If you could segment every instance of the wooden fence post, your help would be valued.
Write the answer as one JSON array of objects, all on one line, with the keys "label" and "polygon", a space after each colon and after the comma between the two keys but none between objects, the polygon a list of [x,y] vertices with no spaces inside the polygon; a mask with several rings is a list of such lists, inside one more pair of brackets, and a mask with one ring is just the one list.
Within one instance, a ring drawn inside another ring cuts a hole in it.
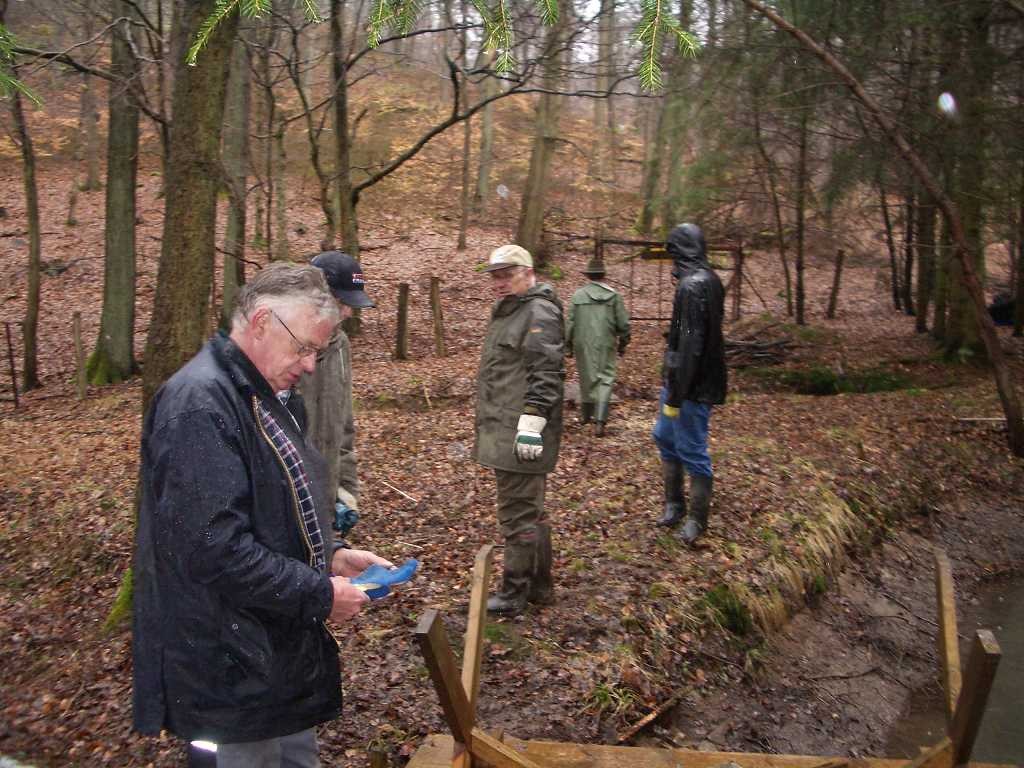
[{"label": "wooden fence post", "polygon": [[18,386],[14,359],[13,348],[10,326],[9,322],[4,322],[8,352],[8,358],[12,387],[14,406],[16,409],[19,405],[18,392]]},{"label": "wooden fence post", "polygon": [[432,275],[430,283],[430,299],[432,312],[435,344],[435,352],[438,357],[442,357],[446,356],[446,351],[443,316],[440,295],[440,278]]},{"label": "wooden fence post", "polygon": [[80,400],[85,398],[87,390],[86,363],[85,359],[83,342],[81,332],[81,314],[77,311],[73,313],[73,335],[76,363],[76,382],[78,397]]},{"label": "wooden fence post", "polygon": [[397,329],[396,338],[395,359],[400,360],[404,360],[408,359],[408,319],[409,283],[399,283]]},{"label": "wooden fence post", "polygon": [[744,253],[742,245],[738,245],[734,255],[734,274],[732,282],[734,289],[732,300],[732,319],[734,322],[740,320],[744,259]]},{"label": "wooden fence post", "polygon": [[937,549],[934,554],[936,571],[935,575],[938,615],[938,652],[940,664],[940,673],[944,696],[944,709],[946,714],[947,726],[951,726],[962,684],[953,576],[950,562],[944,551]]},{"label": "wooden fence post", "polygon": [[834,276],[833,282],[826,313],[827,319],[834,319],[836,310],[838,296],[840,288],[843,265],[845,254],[844,249],[838,249],[836,256]]},{"label": "wooden fence post", "polygon": [[1001,650],[992,633],[988,630],[978,630],[975,635],[968,661],[962,687],[950,728],[949,735],[954,747],[954,766],[964,765],[969,761],[980,727],[997,668],[1001,657]]}]

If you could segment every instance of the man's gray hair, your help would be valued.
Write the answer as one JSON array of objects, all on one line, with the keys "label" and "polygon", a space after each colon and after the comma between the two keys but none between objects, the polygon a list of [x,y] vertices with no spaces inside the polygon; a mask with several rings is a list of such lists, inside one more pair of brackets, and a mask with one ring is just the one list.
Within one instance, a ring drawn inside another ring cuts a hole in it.
[{"label": "man's gray hair", "polygon": [[257,272],[240,290],[232,319],[232,327],[239,330],[258,308],[266,306],[272,309],[280,309],[297,304],[304,304],[313,308],[321,318],[338,322],[341,318],[336,302],[330,291],[322,270],[309,264],[300,265],[291,263],[280,262],[271,264]]}]

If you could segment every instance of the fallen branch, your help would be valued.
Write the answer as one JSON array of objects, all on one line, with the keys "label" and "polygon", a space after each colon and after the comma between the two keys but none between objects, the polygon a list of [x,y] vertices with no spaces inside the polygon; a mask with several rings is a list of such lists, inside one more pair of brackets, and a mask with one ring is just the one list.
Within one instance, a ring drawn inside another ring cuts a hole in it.
[{"label": "fallen branch", "polygon": [[659,705],[652,711],[630,726],[617,736],[616,743],[621,744],[634,736],[641,730],[660,716],[677,703],[691,689],[681,689]]},{"label": "fallen branch", "polygon": [[420,504],[419,500],[410,495],[384,480],[379,481],[384,485],[408,499],[412,501],[417,504]]},{"label": "fallen branch", "polygon": [[846,674],[834,674],[814,676],[808,676],[807,679],[812,681],[838,679],[842,680],[862,677],[874,673],[879,672],[879,668],[877,665],[869,668],[861,672]]}]

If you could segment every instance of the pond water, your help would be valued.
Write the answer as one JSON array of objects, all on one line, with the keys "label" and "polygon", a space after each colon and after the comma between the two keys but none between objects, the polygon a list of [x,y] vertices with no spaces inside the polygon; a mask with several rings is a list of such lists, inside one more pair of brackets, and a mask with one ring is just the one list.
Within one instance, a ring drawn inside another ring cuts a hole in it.
[{"label": "pond water", "polygon": [[[981,728],[972,755],[972,761],[1017,764],[1024,764],[1024,581],[1017,580],[1009,584],[1002,584],[981,595],[977,605],[958,606],[959,633],[972,639],[976,629],[991,629],[1000,645],[1002,656]],[[891,735],[887,757],[916,757],[919,746],[935,744],[945,733],[945,719],[939,692],[933,687],[916,693],[911,713],[897,725]],[[970,645],[961,641],[961,668],[966,670]]]}]

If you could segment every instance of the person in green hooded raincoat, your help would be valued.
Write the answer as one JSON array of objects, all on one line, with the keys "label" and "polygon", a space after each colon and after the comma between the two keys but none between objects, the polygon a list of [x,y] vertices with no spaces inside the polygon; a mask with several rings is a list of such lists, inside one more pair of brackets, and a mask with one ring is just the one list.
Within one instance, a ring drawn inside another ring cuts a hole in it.
[{"label": "person in green hooded raincoat", "polygon": [[621,358],[630,339],[629,317],[621,295],[602,281],[606,275],[602,260],[592,259],[583,272],[591,280],[574,293],[569,305],[566,323],[566,348],[569,355],[574,355],[580,383],[580,410],[582,423],[594,421],[596,434],[602,436],[608,418],[612,389],[615,381],[617,364],[616,351]]}]

